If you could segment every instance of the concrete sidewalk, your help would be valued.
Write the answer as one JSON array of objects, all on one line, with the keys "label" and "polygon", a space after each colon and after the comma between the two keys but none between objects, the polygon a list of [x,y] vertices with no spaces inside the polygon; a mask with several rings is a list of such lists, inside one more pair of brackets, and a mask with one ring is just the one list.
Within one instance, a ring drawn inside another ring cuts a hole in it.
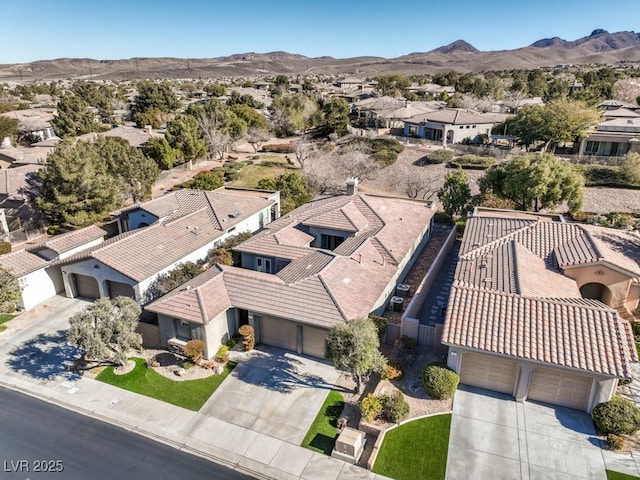
[{"label": "concrete sidewalk", "polygon": [[[61,360],[71,354],[67,347],[56,342],[65,328],[70,311],[81,308],[83,304],[57,299],[48,317],[9,337],[0,337],[0,385],[32,395],[76,412],[114,424],[172,446],[183,451],[201,456],[256,478],[322,480],[377,479],[385,478],[363,469],[303,448],[279,439],[201,413],[188,410],[96,381],[70,374]],[[41,342],[52,351],[47,366],[31,362],[30,350]],[[19,348],[20,355],[14,354]]]}]

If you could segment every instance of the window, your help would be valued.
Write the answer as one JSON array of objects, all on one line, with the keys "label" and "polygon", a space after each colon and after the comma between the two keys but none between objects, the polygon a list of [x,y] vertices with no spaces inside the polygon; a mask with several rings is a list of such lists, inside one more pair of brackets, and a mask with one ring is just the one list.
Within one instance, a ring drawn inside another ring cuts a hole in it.
[{"label": "window", "polygon": [[260,272],[269,273],[273,273],[272,268],[272,262],[270,258],[258,257],[256,257],[256,271]]},{"label": "window", "polygon": [[596,141],[587,141],[586,143],[585,154],[589,154],[594,155],[598,153],[600,142]]},{"label": "window", "polygon": [[411,136],[417,136],[418,132],[418,130],[417,126],[409,126],[408,129],[408,134]]},{"label": "window", "polygon": [[343,243],[346,237],[330,235],[322,234],[321,237],[321,248],[331,250],[333,250]]}]

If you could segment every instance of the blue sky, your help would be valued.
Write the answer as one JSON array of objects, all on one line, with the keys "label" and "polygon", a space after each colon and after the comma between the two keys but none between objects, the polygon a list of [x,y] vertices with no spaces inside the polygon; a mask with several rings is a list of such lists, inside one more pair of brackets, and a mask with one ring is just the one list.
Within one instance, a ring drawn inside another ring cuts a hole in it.
[{"label": "blue sky", "polygon": [[415,52],[425,52],[462,38],[481,50],[499,50],[523,47],[543,38],[555,36],[572,40],[588,35],[597,27],[613,32],[628,30],[640,31],[640,0],[539,0],[415,2],[386,0],[259,1],[179,0],[32,0],[28,2],[10,1],[3,5],[0,27],[0,63],[17,63],[65,57],[104,59],[119,59],[137,57],[159,57],[208,58],[253,51],[261,53],[281,50],[313,57],[325,55],[341,58],[363,55],[381,56],[389,58]]}]

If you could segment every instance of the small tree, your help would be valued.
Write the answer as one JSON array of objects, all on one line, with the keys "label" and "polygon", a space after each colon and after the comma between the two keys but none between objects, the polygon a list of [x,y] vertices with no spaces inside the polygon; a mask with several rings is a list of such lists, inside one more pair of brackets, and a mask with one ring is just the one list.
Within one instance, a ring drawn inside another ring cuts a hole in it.
[{"label": "small tree", "polygon": [[116,365],[126,365],[129,351],[133,349],[139,350],[142,345],[142,336],[136,332],[141,308],[133,299],[119,296],[114,299],[101,298],[81,311],[76,313],[69,319],[70,327],[67,333],[67,339],[69,343],[84,350],[86,356],[101,361],[112,363]]},{"label": "small tree", "polygon": [[621,168],[623,173],[629,182],[636,185],[640,185],[640,153],[633,152],[629,152],[623,157],[623,162]]},{"label": "small tree", "polygon": [[243,343],[245,351],[249,351],[253,349],[255,345],[255,335],[254,328],[249,325],[242,325],[238,331],[243,337]]},{"label": "small tree", "polygon": [[325,340],[325,356],[339,368],[348,371],[354,378],[356,382],[356,391],[361,393],[363,380],[372,373],[381,373],[385,365],[385,360],[379,349],[379,342],[378,331],[372,320],[361,318],[343,324],[339,324],[331,328]]},{"label": "small tree", "polygon": [[471,192],[469,187],[467,174],[459,167],[455,171],[447,173],[442,190],[438,193],[438,197],[442,203],[445,213],[452,217],[462,214],[465,210],[471,198]]},{"label": "small tree", "polygon": [[11,271],[0,266],[0,313],[11,313],[17,310],[21,295],[21,287],[18,279]]}]

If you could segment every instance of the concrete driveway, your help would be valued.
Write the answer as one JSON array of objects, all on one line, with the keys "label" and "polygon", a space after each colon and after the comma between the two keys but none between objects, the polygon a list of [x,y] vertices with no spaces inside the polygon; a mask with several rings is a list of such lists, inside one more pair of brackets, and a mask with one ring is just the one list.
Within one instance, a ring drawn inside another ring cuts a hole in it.
[{"label": "concrete driveway", "polygon": [[339,372],[331,365],[276,348],[261,346],[242,359],[234,370],[201,409],[200,413],[297,445],[301,443],[308,429],[338,377]]},{"label": "concrete driveway", "polygon": [[606,479],[605,465],[598,438],[589,414],[575,410],[530,402],[518,403],[509,396],[484,390],[461,386],[455,395],[447,465],[447,479],[491,478],[509,480],[521,479],[526,480],[543,479],[547,480]]}]

